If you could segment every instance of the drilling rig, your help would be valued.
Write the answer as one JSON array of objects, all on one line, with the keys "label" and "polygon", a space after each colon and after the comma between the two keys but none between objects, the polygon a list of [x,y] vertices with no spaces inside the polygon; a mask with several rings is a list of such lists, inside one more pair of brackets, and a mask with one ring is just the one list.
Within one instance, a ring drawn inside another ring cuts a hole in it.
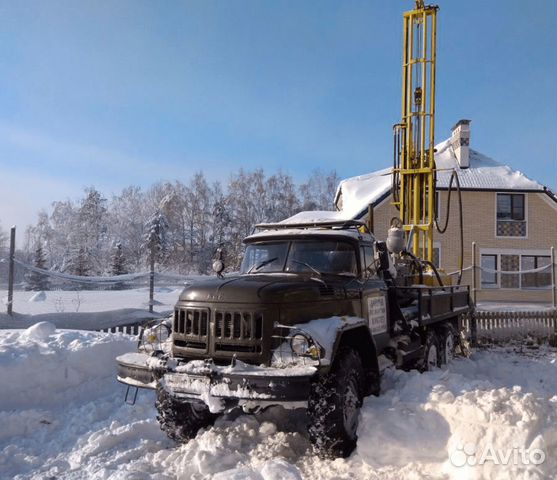
[{"label": "drilling rig", "polygon": [[404,13],[402,87],[402,121],[394,126],[394,153],[393,184],[394,204],[400,212],[400,219],[412,253],[432,263],[433,257],[433,236],[435,213],[435,199],[436,193],[434,149],[435,107],[436,39],[436,17],[438,6],[425,6],[423,1],[417,0],[415,9]]},{"label": "drilling rig", "polygon": [[[437,5],[424,5],[423,0],[417,0],[415,8],[404,13],[403,22],[402,98],[402,121],[394,125],[394,155],[392,175],[393,204],[399,210],[399,217],[392,220],[387,243],[399,272],[399,283],[451,284],[451,278],[433,264],[433,236],[435,227],[441,234],[446,230],[449,212],[444,227],[440,228],[437,221],[437,207],[435,149],[435,104]],[[449,195],[454,181],[459,193],[460,224],[461,236],[460,273],[456,283],[460,283],[462,272],[463,243],[462,236],[462,206],[458,176],[453,171],[449,189]],[[419,270],[419,281],[416,283],[416,270]]]}]

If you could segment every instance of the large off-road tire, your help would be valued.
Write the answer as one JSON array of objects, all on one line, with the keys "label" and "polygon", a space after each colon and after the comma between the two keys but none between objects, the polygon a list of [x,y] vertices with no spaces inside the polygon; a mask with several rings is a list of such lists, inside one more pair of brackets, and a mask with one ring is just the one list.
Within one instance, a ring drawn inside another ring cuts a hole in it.
[{"label": "large off-road tire", "polygon": [[365,376],[361,358],[357,352],[352,349],[342,349],[338,353],[329,373],[316,379],[312,385],[308,405],[309,426],[308,430],[310,439],[317,453],[322,457],[348,457],[356,447],[358,419],[363,397]]},{"label": "large off-road tire", "polygon": [[439,340],[439,365],[445,365],[451,362],[455,355],[455,351],[458,340],[458,338],[452,325],[448,324],[440,329],[438,334]]},{"label": "large off-road tire", "polygon": [[171,395],[158,383],[157,388],[156,408],[158,413],[157,418],[161,429],[172,439],[181,443],[185,442],[195,437],[198,431],[202,428],[210,426],[213,424],[218,415],[210,413],[207,407],[201,404],[195,404],[182,400],[177,399]]},{"label": "large off-road tire", "polygon": [[440,366],[440,349],[438,336],[433,330],[429,330],[426,335],[424,346],[424,351],[423,356],[421,362],[420,369],[422,372],[434,370]]}]

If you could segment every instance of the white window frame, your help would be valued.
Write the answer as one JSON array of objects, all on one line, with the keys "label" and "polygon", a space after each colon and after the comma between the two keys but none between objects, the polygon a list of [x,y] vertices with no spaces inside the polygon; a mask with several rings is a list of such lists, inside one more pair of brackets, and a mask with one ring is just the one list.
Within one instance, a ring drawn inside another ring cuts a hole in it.
[{"label": "white window frame", "polygon": [[[503,239],[518,240],[527,240],[529,237],[529,224],[528,205],[529,201],[527,192],[497,191],[499,192],[495,192],[494,199],[495,206],[494,211],[495,218],[494,229],[494,234],[495,238]],[[499,194],[516,195],[524,195],[524,221],[526,224],[526,236],[499,236],[497,233],[497,225],[498,221],[497,214],[497,199]]]},{"label": "white window frame", "polygon": [[[519,288],[501,288],[501,273],[496,273],[497,283],[489,286],[482,286],[481,271],[480,269],[480,277],[479,281],[480,289],[485,290],[490,290],[497,289],[507,291],[540,291],[551,290],[551,285],[544,287],[522,287],[522,274],[519,272],[522,267],[522,256],[551,256],[551,250],[537,249],[530,250],[528,249],[508,249],[486,248],[480,249],[479,265],[481,268],[481,259],[482,255],[496,255],[498,268],[495,270],[500,270],[501,262],[501,255],[519,255],[519,270],[517,274],[519,278]],[[508,239],[512,237],[504,237]]]}]

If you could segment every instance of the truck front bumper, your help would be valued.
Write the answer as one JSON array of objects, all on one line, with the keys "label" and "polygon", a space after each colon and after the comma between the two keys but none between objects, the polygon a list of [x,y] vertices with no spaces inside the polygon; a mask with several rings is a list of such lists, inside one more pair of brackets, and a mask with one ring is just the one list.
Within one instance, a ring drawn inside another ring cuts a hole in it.
[{"label": "truck front bumper", "polygon": [[170,368],[160,360],[141,353],[135,354],[126,354],[117,358],[118,372],[117,380],[124,384],[140,388],[155,389],[158,382],[174,396],[194,401],[201,401],[212,407],[215,400],[220,400],[223,407],[248,404],[260,405],[283,404],[299,404],[308,400],[311,382],[316,372],[316,367],[295,367],[291,368],[261,367],[242,364],[225,367],[199,361],[190,362]]}]

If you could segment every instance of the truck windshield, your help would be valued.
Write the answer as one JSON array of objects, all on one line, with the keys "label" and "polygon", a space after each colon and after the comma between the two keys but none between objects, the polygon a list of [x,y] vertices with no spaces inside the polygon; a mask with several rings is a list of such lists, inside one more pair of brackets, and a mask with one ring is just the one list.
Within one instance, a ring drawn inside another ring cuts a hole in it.
[{"label": "truck windshield", "polygon": [[341,241],[310,241],[296,240],[298,241],[268,242],[247,245],[240,272],[246,274],[270,272],[290,272],[294,273],[307,272],[314,274],[331,274],[351,276],[357,276],[357,266],[355,250],[349,243]]}]

